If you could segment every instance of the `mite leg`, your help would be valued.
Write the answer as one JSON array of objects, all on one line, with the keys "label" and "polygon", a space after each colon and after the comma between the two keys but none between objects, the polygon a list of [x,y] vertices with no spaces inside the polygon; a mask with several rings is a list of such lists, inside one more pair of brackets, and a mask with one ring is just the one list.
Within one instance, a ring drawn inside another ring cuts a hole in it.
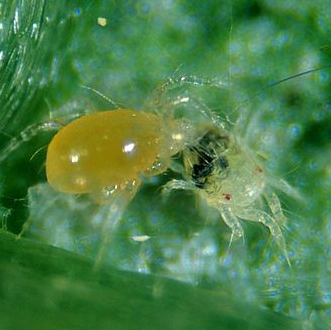
[{"label": "mite leg", "polygon": [[183,107],[187,109],[187,111],[195,111],[195,114],[200,114],[209,120],[215,125],[219,125],[224,129],[224,124],[217,115],[213,113],[209,107],[201,101],[193,96],[189,93],[185,91],[184,95],[176,96],[170,98],[166,103],[162,102],[161,110],[169,112],[172,116],[177,106],[178,107]]},{"label": "mite leg", "polygon": [[279,199],[275,193],[271,192],[270,193],[266,193],[265,196],[267,203],[274,217],[278,224],[282,227],[286,227],[286,218],[284,214],[283,213],[281,205]]},{"label": "mite leg", "polygon": [[141,181],[138,177],[134,180],[126,183],[122,185],[116,185],[103,187],[90,193],[93,200],[100,205],[109,205],[119,198],[122,200],[126,200],[128,204],[132,200],[137,192],[141,184]]},{"label": "mite leg", "polygon": [[11,153],[21,146],[21,144],[28,141],[38,134],[39,132],[43,131],[45,132],[54,130],[58,130],[63,126],[59,124],[59,123],[51,121],[52,122],[47,122],[39,124],[32,125],[23,130],[17,137],[12,138],[8,146],[1,152],[0,157],[0,163],[4,161],[8,156]]},{"label": "mite leg", "polygon": [[172,190],[194,190],[195,188],[194,184],[190,182],[188,182],[184,180],[179,180],[173,179],[166,183],[162,188],[162,194],[166,197],[170,194]]},{"label": "mite leg", "polygon": [[280,225],[277,222],[274,218],[267,213],[263,211],[252,209],[243,209],[238,212],[238,216],[242,218],[250,221],[259,222],[268,227],[278,246],[282,252],[285,256],[288,263],[290,266],[290,263],[286,247],[285,240],[282,233]]},{"label": "mite leg", "polygon": [[114,231],[116,228],[126,208],[130,202],[134,197],[140,186],[141,181],[138,177],[137,179],[127,183],[123,186],[106,187],[100,191],[94,193],[90,196],[96,200],[100,205],[101,218],[103,219],[103,223],[101,231],[101,240],[99,250],[95,260],[94,269],[98,269],[103,261]]},{"label": "mite leg", "polygon": [[104,205],[100,206],[100,215],[103,220],[101,231],[101,240],[99,248],[94,264],[94,270],[98,270],[104,261],[106,257],[110,242],[113,234],[120,221],[125,210],[131,199],[128,200],[125,191],[124,193],[120,193],[113,199],[109,205]]},{"label": "mite leg", "polygon": [[161,96],[174,89],[180,88],[184,85],[203,86],[207,86],[225,89],[228,89],[231,85],[227,82],[225,82],[218,79],[206,79],[198,77],[192,75],[186,76],[178,76],[173,75],[161,83],[157,85],[156,89],[154,91],[155,96]]},{"label": "mite leg", "polygon": [[230,242],[230,246],[233,240],[237,240],[241,238],[244,238],[244,232],[239,220],[236,216],[228,206],[222,205],[219,209],[219,210],[221,214],[222,218],[228,227],[230,228],[232,232]]},{"label": "mite leg", "polygon": [[[212,123],[220,125],[223,127],[222,121],[202,102],[186,91],[185,93],[181,92],[179,96],[167,96],[168,93],[180,88],[185,85],[198,86],[204,86],[220,88],[229,88],[229,82],[224,82],[218,79],[205,79],[193,76],[172,76],[160,84],[156,87],[153,94],[154,105],[157,109],[160,105],[162,110],[168,110],[170,109],[173,113],[175,106],[187,107],[190,111],[195,110],[197,111],[210,120]],[[164,100],[169,100],[165,104]]]},{"label": "mite leg", "polygon": [[296,188],[291,186],[289,183],[282,179],[278,180],[275,180],[275,179],[271,181],[272,185],[289,196],[293,198],[302,201],[300,202],[305,202],[305,198]]}]

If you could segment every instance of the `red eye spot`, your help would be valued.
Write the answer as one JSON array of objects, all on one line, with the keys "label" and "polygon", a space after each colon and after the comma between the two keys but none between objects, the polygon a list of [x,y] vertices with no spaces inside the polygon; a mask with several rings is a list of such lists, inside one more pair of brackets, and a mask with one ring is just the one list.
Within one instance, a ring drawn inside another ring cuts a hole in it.
[{"label": "red eye spot", "polygon": [[263,169],[260,167],[257,168],[258,173],[263,173]]},{"label": "red eye spot", "polygon": [[230,199],[231,201],[232,195],[231,194],[223,194],[224,198],[229,201]]}]

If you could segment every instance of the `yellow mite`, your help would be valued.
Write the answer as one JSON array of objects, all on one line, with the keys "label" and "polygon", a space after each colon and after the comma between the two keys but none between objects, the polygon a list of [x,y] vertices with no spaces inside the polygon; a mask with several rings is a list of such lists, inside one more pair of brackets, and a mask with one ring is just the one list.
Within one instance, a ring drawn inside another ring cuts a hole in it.
[{"label": "yellow mite", "polygon": [[80,117],[61,129],[54,137],[48,147],[46,162],[46,170],[47,180],[51,187],[60,192],[72,194],[90,194],[98,203],[103,204],[119,193],[123,194],[127,200],[132,199],[141,183],[141,176],[148,177],[154,176],[166,171],[170,164],[172,156],[184,148],[193,132],[191,125],[183,120],[166,120],[155,114],[131,110],[120,109],[93,113]]}]

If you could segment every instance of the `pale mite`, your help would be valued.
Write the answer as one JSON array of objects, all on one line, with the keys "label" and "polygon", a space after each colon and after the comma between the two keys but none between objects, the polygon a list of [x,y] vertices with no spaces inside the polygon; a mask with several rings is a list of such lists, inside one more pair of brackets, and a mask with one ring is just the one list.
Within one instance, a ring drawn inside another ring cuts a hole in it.
[{"label": "pale mite", "polygon": [[[245,237],[240,220],[259,222],[268,227],[278,246],[286,258],[287,262],[290,263],[282,230],[286,222],[279,199],[272,189],[272,183],[268,181],[268,177],[256,156],[237,136],[220,121],[215,120],[214,124],[207,124],[200,131],[200,137],[196,143],[183,150],[184,168],[184,180],[170,180],[163,188],[164,193],[168,193],[175,189],[192,190],[211,207],[216,209],[225,223],[232,231],[230,243],[234,240]],[[266,201],[269,212],[261,209],[261,200]],[[282,182],[278,185],[288,191],[286,183]]]}]

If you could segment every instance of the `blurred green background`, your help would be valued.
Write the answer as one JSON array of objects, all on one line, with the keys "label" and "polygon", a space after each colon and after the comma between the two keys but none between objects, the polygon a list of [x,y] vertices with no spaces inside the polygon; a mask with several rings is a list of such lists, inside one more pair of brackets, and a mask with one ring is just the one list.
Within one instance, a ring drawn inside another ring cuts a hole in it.
[{"label": "blurred green background", "polygon": [[[331,209],[329,194],[331,187],[330,146],[331,124],[330,79],[330,34],[331,5],[324,1],[233,1],[199,0],[129,1],[14,1],[0,1],[0,137],[1,157],[0,176],[2,227],[0,238],[0,299],[2,329],[90,329],[93,325],[99,329],[153,329],[263,329],[330,329],[331,295],[330,269]],[[302,194],[303,200],[297,200],[278,192],[289,221],[284,233],[292,264],[290,268],[272,240],[267,229],[258,224],[244,222],[245,242],[234,242],[228,250],[230,231],[214,213],[200,205],[190,193],[176,192],[165,202],[159,194],[161,185],[175,176],[170,172],[146,182],[123,216],[122,221],[112,234],[102,270],[93,271],[91,262],[97,253],[101,226],[108,214],[107,209],[94,205],[88,198],[62,195],[54,192],[45,184],[44,164],[46,147],[53,133],[41,133],[10,152],[6,148],[26,127],[52,118],[67,120],[72,115],[112,108],[108,102],[80,85],[89,86],[105,94],[123,107],[144,109],[161,100],[152,98],[156,85],[175,75],[199,77],[217,82],[219,86],[179,86],[175,91],[179,96],[189,92],[200,97],[213,111],[234,121],[240,117],[243,124],[237,126],[238,134],[247,136],[252,150],[265,156],[267,169],[278,180],[285,179]],[[319,67],[324,69],[274,85],[286,77]],[[25,239],[17,241],[11,233],[18,234],[27,220],[29,224]],[[132,242],[131,235],[148,235],[152,238],[144,243]],[[108,19],[105,27],[98,25],[98,16]],[[168,280],[165,276],[185,283]]]}]

